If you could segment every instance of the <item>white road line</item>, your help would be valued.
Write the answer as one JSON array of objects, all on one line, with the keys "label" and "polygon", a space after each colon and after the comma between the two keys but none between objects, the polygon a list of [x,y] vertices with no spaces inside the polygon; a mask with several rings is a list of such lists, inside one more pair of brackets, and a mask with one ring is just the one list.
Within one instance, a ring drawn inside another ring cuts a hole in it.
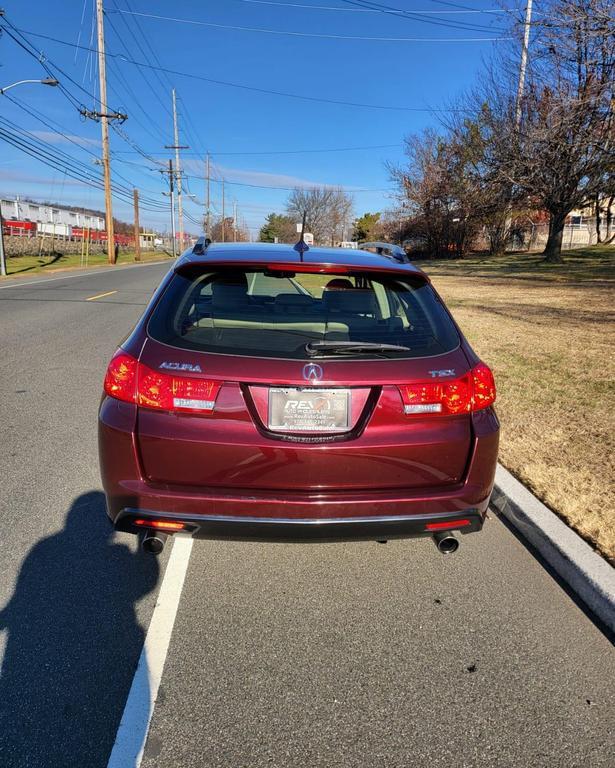
[{"label": "white road line", "polygon": [[108,763],[107,768],[138,768],[141,762],[151,719],[153,714],[177,611],[193,544],[193,539],[183,536],[176,536],[173,541],[173,548],[170,556],[142,651]]},{"label": "white road line", "polygon": [[74,278],[93,276],[103,274],[111,275],[118,271],[123,270],[140,267],[146,267],[168,263],[165,261],[158,261],[139,264],[123,265],[93,272],[85,271],[78,274],[73,274],[65,276],[53,278],[23,282],[19,278],[5,285],[0,285],[0,290],[11,288],[42,284],[49,282]]}]

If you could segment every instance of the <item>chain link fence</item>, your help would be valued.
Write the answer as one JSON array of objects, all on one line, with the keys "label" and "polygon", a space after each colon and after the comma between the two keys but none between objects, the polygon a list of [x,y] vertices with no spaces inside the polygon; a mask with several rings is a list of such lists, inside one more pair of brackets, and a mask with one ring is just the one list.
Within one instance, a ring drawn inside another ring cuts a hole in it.
[{"label": "chain link fence", "polygon": [[[565,225],[562,240],[562,249],[567,250],[595,244],[598,242],[595,220],[591,219],[585,219],[581,216],[573,218]],[[526,230],[513,234],[513,247],[529,250],[541,250],[547,242],[549,226],[547,222],[536,224],[530,222]]]}]

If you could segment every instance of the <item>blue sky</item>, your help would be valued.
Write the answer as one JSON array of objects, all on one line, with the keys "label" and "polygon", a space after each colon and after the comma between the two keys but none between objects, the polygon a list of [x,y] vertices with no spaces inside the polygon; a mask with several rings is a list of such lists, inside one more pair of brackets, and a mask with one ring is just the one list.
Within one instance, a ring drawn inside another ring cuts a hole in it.
[{"label": "blue sky", "polygon": [[[342,185],[354,193],[356,213],[387,208],[391,186],[384,163],[401,161],[403,136],[438,122],[430,108],[446,107],[470,86],[496,42],[459,39],[500,37],[503,20],[497,13],[466,13],[467,9],[498,10],[496,0],[478,0],[469,4],[440,0],[384,0],[380,2],[333,0],[175,0],[105,0],[109,106],[130,116],[118,133],[111,131],[114,181],[128,189],[136,185],[144,198],[142,223],[164,229],[167,223],[164,177],[155,167],[170,157],[164,145],[173,143],[170,88],[177,90],[181,143],[191,146],[183,155],[186,182],[195,199],[187,201],[187,212],[196,220],[203,214],[205,151],[211,152],[214,176],[227,178],[227,212],[236,200],[240,216],[255,233],[267,212],[283,210],[288,190],[272,188],[314,184]],[[66,90],[27,84],[8,92],[19,104],[0,96],[1,128],[16,125],[35,134],[51,152],[63,152],[87,165],[90,173],[99,172],[95,160],[100,151],[100,124],[82,119],[75,104],[97,109],[98,79],[95,54],[73,46],[95,47],[94,0],[28,1],[5,0],[6,17],[30,43],[74,81],[57,74]],[[103,208],[103,193],[52,169],[0,140],[0,193]],[[5,33],[0,40],[0,88],[20,79],[47,76],[41,64]],[[383,110],[296,99],[206,81],[199,78],[335,101],[403,107],[411,109]],[[131,221],[131,206],[121,194],[114,199],[114,216]],[[383,6],[423,13],[421,18],[406,18],[365,8]],[[128,63],[121,56],[195,77],[158,71]],[[292,153],[296,150],[315,150],[380,146],[356,151]],[[217,211],[221,206],[220,183],[214,181],[211,194]],[[185,229],[197,233],[198,227],[187,220]],[[381,42],[380,38],[418,38]],[[44,126],[26,108],[50,124]],[[40,34],[71,44],[65,46]]]}]

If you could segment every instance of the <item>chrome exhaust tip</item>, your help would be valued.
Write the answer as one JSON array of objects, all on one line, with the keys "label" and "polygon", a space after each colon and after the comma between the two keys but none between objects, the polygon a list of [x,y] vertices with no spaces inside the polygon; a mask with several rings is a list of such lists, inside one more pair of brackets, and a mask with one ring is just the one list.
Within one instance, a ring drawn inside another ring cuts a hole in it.
[{"label": "chrome exhaust tip", "polygon": [[158,555],[162,553],[167,539],[168,539],[168,534],[155,531],[147,531],[142,539],[141,544],[143,550],[148,553]]},{"label": "chrome exhaust tip", "polygon": [[459,542],[453,534],[449,532],[438,532],[433,535],[433,539],[438,551],[444,554],[451,554],[457,551],[459,547]]}]

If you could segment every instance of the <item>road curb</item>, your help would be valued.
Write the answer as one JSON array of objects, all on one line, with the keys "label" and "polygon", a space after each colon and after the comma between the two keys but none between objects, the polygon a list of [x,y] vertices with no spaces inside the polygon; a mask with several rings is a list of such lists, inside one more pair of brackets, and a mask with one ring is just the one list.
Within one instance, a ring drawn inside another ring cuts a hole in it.
[{"label": "road curb", "polygon": [[615,570],[578,535],[540,501],[504,467],[498,465],[491,503],[540,554],[578,596],[600,619],[605,625],[615,632]]}]

